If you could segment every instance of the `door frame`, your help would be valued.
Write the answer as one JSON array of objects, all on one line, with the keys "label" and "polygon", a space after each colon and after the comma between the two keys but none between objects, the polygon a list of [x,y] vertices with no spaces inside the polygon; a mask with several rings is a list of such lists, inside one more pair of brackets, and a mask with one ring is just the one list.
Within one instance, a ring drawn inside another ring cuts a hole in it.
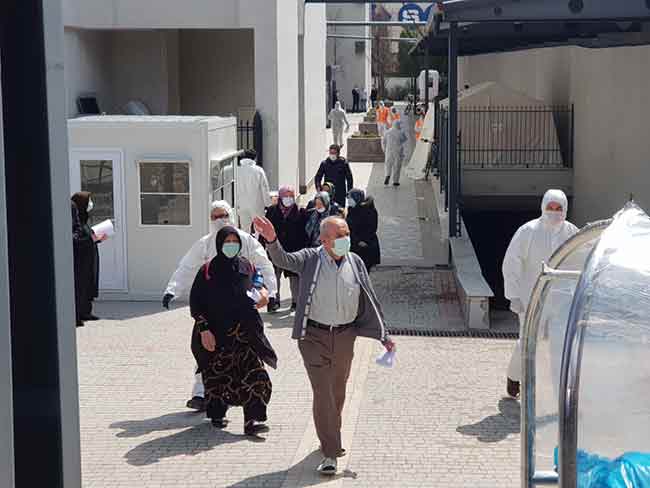
[{"label": "door frame", "polygon": [[[128,292],[128,274],[129,270],[127,249],[128,229],[125,214],[126,200],[125,175],[125,165],[124,150],[117,148],[96,148],[70,147],[69,154],[70,184],[71,192],[80,191],[81,185],[80,164],[81,160],[113,160],[113,171],[114,213],[122,232],[121,246],[117,245],[124,265],[122,279],[115,288],[105,289],[100,288],[100,292]],[[115,193],[119,193],[119,198],[115,198]],[[115,165],[119,166],[116,171]]]}]

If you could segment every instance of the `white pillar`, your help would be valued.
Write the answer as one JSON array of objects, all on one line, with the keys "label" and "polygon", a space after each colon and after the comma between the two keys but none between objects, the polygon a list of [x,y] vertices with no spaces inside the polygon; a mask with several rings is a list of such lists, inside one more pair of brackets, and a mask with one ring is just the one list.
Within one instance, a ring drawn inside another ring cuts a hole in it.
[{"label": "white pillar", "polygon": [[243,26],[253,28],[255,39],[255,104],[263,119],[264,135],[263,147],[264,165],[271,187],[277,188],[279,184],[298,184],[298,131],[299,127],[298,110],[299,87],[298,80],[298,0],[242,0],[239,5],[240,22]]}]

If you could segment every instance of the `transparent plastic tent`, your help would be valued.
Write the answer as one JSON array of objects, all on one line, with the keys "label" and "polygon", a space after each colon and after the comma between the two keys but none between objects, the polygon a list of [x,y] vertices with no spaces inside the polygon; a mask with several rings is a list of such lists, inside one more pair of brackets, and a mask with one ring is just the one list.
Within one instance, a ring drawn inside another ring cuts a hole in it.
[{"label": "transparent plastic tent", "polygon": [[522,392],[522,487],[558,485],[564,488],[650,488],[650,219],[636,204],[630,203],[611,220],[588,225],[558,249],[540,275],[527,312],[523,343],[524,388]]}]

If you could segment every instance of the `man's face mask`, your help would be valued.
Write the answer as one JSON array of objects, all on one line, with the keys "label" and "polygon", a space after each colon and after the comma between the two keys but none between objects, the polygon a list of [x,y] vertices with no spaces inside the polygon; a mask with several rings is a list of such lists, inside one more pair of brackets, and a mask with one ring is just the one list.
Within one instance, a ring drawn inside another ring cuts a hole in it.
[{"label": "man's face mask", "polygon": [[287,208],[293,206],[295,202],[295,199],[292,197],[283,197],[282,200],[282,205]]},{"label": "man's face mask", "polygon": [[565,219],[564,215],[562,211],[546,210],[544,213],[545,218],[550,224],[555,226],[559,225],[563,223]]},{"label": "man's face mask", "polygon": [[329,158],[331,161],[335,161],[338,157],[339,156],[335,153],[331,153],[329,154]]},{"label": "man's face mask", "polygon": [[335,255],[339,257],[343,257],[343,256],[347,255],[350,250],[351,246],[350,236],[345,236],[335,239],[334,244],[332,249]]},{"label": "man's face mask", "polygon": [[347,200],[347,204],[349,208],[353,208],[356,207],[356,201],[351,198],[348,197]]},{"label": "man's face mask", "polygon": [[231,259],[237,256],[240,252],[241,246],[238,242],[227,242],[223,244],[222,251],[227,258]]},{"label": "man's face mask", "polygon": [[227,214],[215,219],[211,219],[210,224],[210,228],[212,233],[215,233],[219,231],[230,223],[229,217]]}]

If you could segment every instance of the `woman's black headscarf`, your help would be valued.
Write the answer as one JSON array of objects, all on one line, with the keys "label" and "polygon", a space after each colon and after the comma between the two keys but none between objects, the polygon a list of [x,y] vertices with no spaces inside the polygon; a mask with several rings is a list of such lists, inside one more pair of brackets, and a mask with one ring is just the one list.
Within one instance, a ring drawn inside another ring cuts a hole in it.
[{"label": "woman's black headscarf", "polygon": [[89,215],[87,210],[91,197],[91,192],[82,191],[74,194],[71,198],[72,202],[76,205],[81,225],[85,225],[88,221]]},{"label": "woman's black headscarf", "polygon": [[[238,322],[247,333],[250,344],[264,362],[276,368],[277,357],[264,333],[263,322],[252,301],[246,293],[252,286],[253,267],[249,261],[239,256],[228,258],[223,252],[223,246],[228,236],[235,235],[241,247],[242,243],[238,230],[231,226],[223,227],[217,234],[216,239],[217,254],[208,265],[203,267],[200,272],[204,276],[197,276],[190,295],[190,307],[192,315],[197,320],[204,319],[208,321],[211,330],[219,339],[226,332],[222,326],[228,327]],[[193,351],[200,367],[204,366],[209,355],[200,347],[200,340],[193,340]]]}]

